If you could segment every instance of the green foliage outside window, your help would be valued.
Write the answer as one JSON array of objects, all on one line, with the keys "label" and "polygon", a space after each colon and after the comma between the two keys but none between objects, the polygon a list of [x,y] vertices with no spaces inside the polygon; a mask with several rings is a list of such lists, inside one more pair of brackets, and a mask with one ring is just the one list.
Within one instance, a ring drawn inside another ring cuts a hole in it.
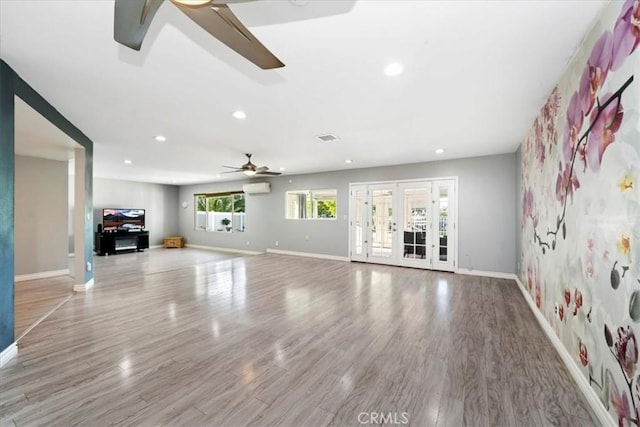
[{"label": "green foliage outside window", "polygon": [[[217,194],[200,194],[195,196],[196,202],[196,229],[211,231],[244,231],[245,196],[244,193],[231,193]],[[227,214],[220,218],[221,214]]]}]

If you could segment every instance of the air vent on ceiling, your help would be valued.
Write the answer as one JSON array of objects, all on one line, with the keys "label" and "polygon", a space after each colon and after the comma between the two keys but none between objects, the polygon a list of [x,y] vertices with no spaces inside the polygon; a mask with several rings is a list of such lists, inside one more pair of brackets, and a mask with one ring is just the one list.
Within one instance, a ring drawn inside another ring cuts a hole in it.
[{"label": "air vent on ceiling", "polygon": [[323,134],[325,135],[320,135],[315,137],[322,142],[328,143],[331,142],[338,140],[338,137],[332,134]]}]

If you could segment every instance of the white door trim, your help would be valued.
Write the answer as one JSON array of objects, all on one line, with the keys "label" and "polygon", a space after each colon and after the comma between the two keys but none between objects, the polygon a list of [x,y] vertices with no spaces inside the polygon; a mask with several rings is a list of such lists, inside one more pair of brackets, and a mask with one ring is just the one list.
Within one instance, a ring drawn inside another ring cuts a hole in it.
[{"label": "white door trim", "polygon": [[[348,236],[349,260],[356,261],[373,262],[382,264],[399,265],[404,265],[399,262],[397,256],[389,261],[385,260],[371,260],[371,256],[365,257],[365,259],[353,255],[354,250],[353,245],[354,241],[353,230],[354,211],[353,193],[354,187],[360,188],[365,187],[367,191],[366,197],[370,205],[371,202],[371,187],[385,185],[394,186],[394,200],[398,200],[397,195],[401,184],[414,183],[418,184],[423,183],[434,183],[440,181],[453,180],[453,186],[454,196],[453,203],[454,207],[453,214],[449,216],[453,220],[451,237],[453,242],[453,250],[451,254],[453,257],[453,269],[448,268],[444,271],[449,271],[456,272],[458,265],[458,227],[458,211],[459,189],[459,180],[458,176],[446,176],[442,177],[437,177],[381,181],[357,182],[349,183],[349,231]],[[434,266],[430,264],[422,266],[415,266],[413,267],[428,269],[434,269]],[[368,226],[365,240],[371,241],[370,231]],[[394,211],[399,213],[398,202],[394,202]],[[395,237],[396,242],[395,247],[399,247],[397,233]]]}]

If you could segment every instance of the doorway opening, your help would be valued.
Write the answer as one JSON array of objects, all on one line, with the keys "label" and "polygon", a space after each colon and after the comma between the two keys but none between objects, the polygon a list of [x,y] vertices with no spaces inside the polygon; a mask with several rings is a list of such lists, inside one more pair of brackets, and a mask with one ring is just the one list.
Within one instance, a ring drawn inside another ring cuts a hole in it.
[{"label": "doorway opening", "polygon": [[351,261],[369,262],[455,272],[457,255],[457,177],[446,178],[350,184],[349,252]]}]

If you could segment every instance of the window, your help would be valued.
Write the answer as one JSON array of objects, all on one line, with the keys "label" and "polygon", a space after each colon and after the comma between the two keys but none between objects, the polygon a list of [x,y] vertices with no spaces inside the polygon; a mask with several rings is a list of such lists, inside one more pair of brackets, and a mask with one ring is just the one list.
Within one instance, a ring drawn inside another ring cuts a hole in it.
[{"label": "window", "polygon": [[243,232],[245,229],[245,195],[241,192],[228,192],[226,193],[200,194],[194,194],[196,208],[195,229],[199,230],[219,232]]},{"label": "window", "polygon": [[286,193],[286,219],[336,219],[337,197],[337,189],[324,189],[322,190],[310,190],[290,191]]}]

